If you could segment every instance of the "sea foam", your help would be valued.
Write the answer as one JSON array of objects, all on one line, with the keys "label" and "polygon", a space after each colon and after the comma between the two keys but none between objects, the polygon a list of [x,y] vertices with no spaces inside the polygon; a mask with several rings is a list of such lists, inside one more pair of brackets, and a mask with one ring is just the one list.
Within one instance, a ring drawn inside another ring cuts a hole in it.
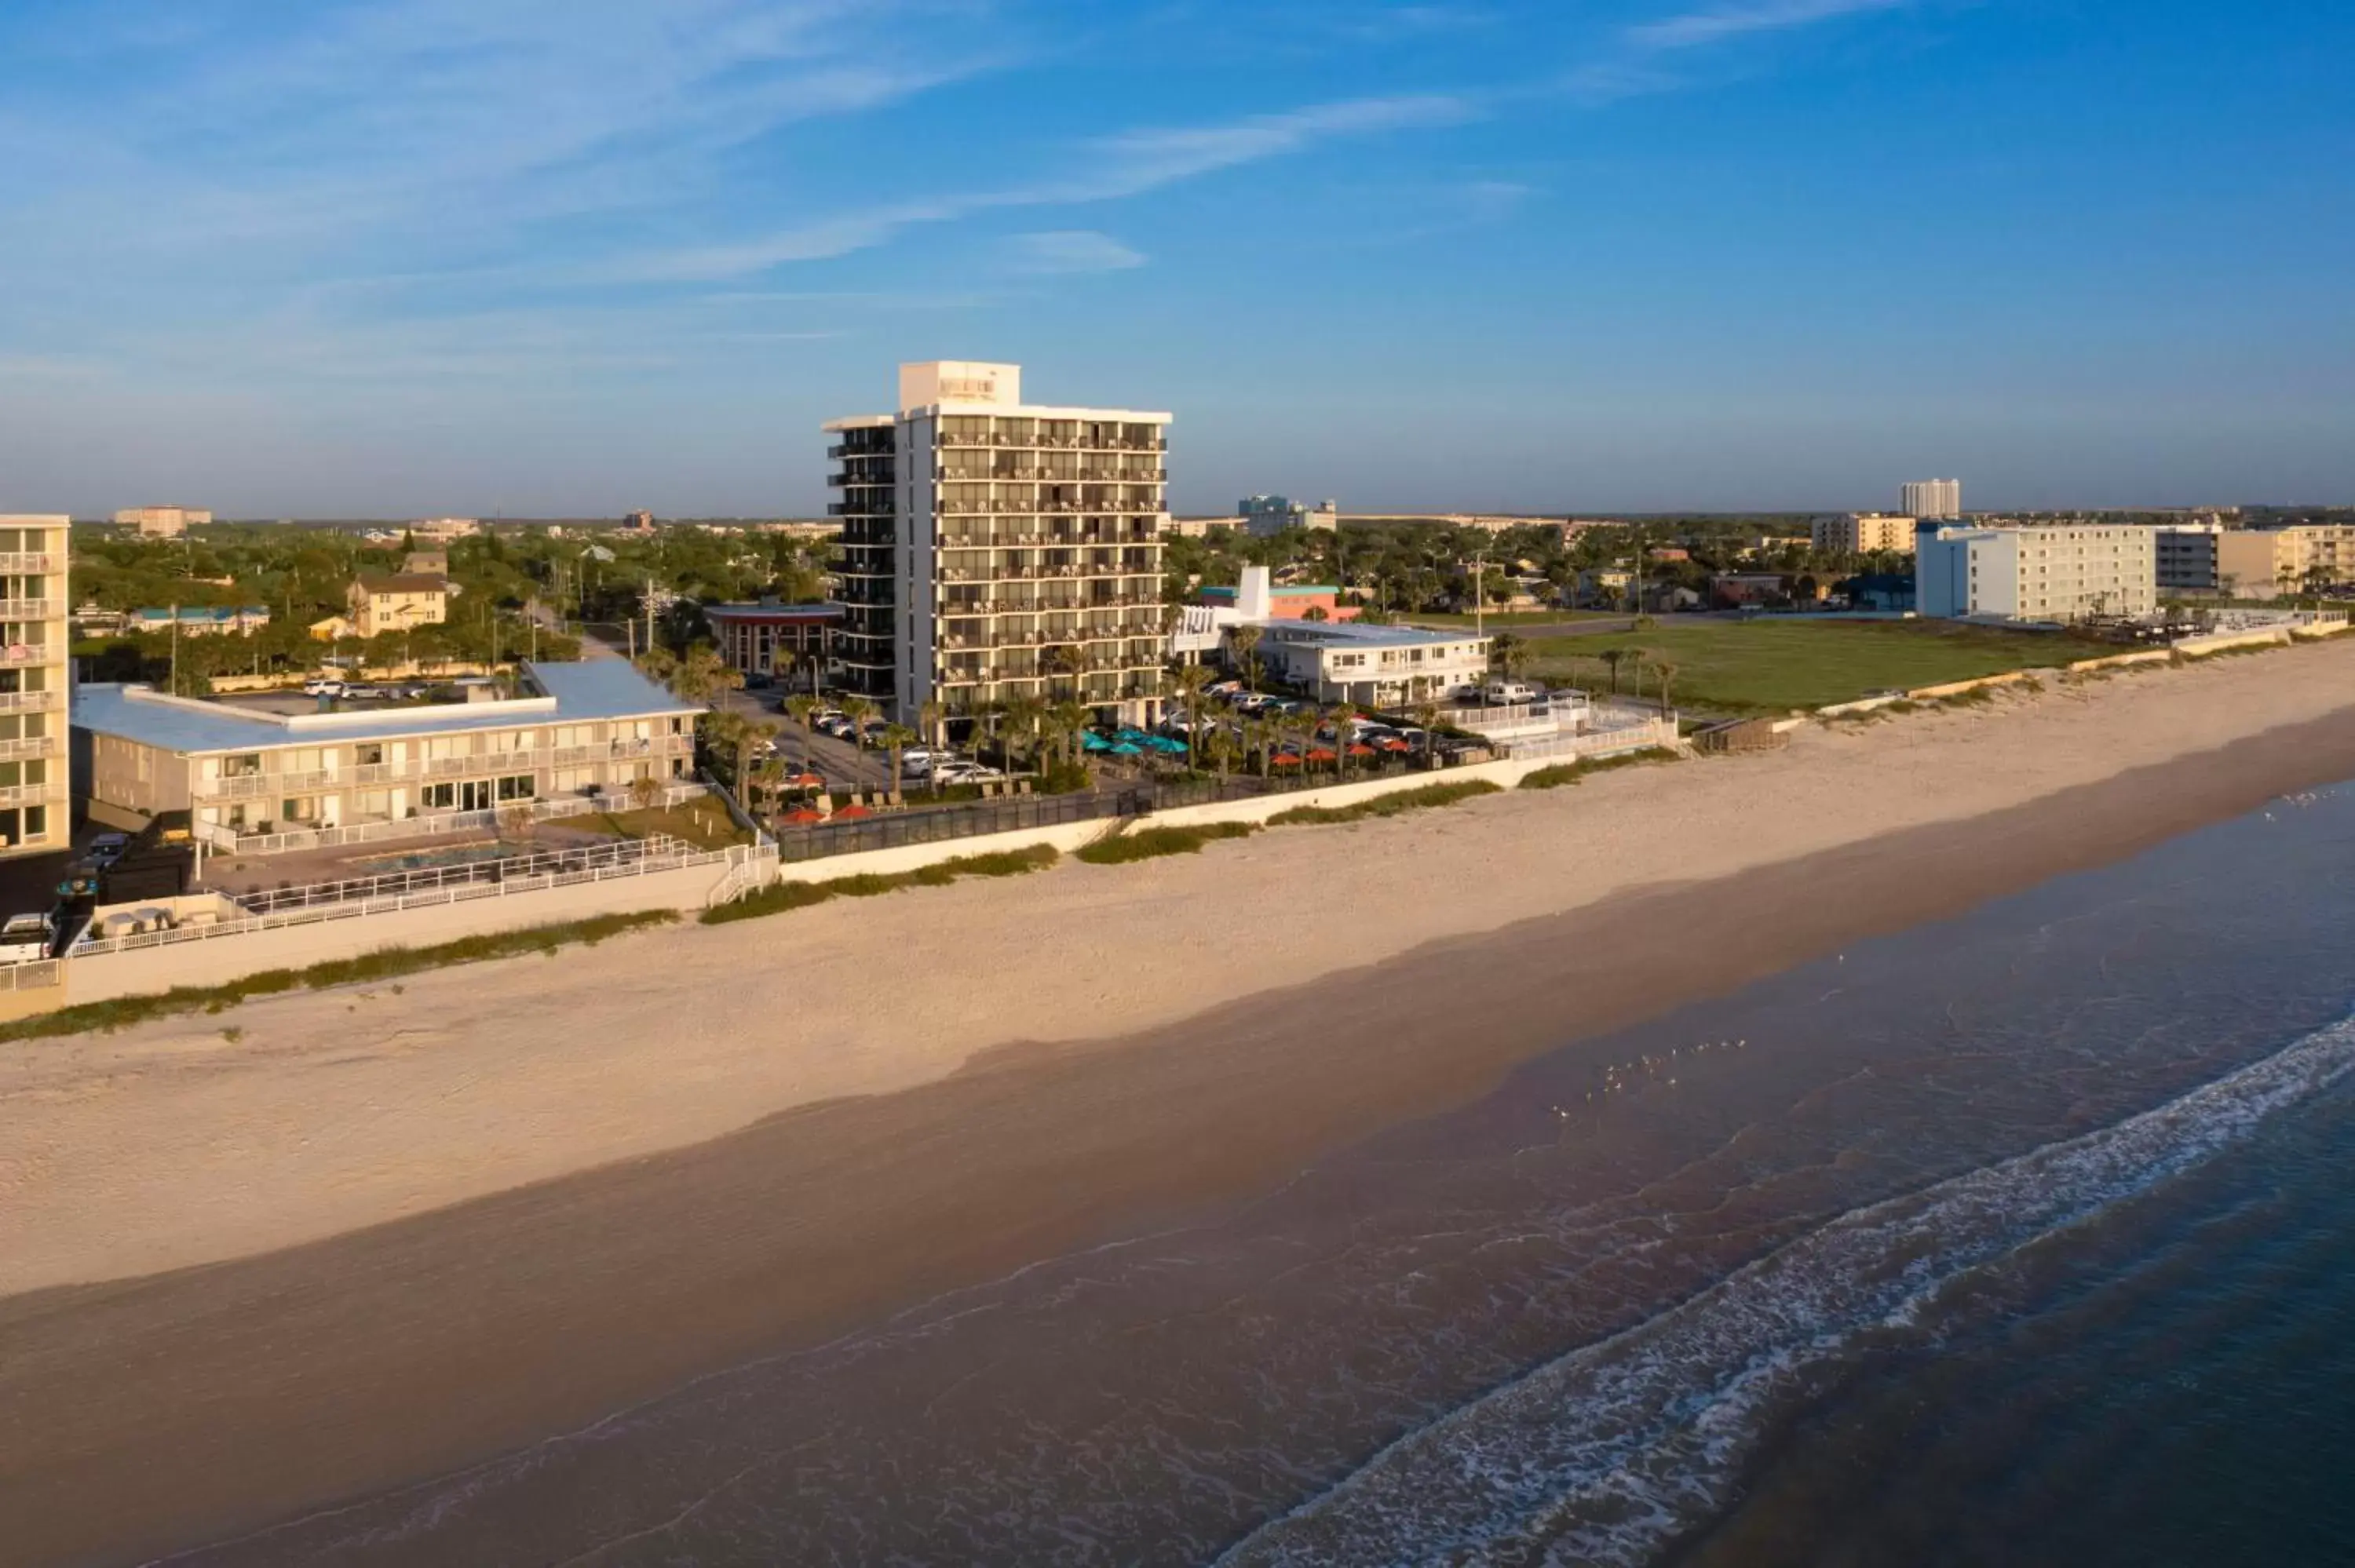
[{"label": "sea foam", "polygon": [[1218,1559],[1228,1565],[1526,1562],[1636,1565],[1722,1510],[1775,1410],[1867,1341],[1913,1336],[1944,1291],[2032,1244],[2083,1224],[2232,1148],[2276,1113],[2327,1088],[2355,1068],[2355,1020],[2346,1021],[2156,1108],[2105,1128],[1848,1213],[1631,1330],[1567,1354],[1397,1440],[1334,1488],[1252,1533]]}]

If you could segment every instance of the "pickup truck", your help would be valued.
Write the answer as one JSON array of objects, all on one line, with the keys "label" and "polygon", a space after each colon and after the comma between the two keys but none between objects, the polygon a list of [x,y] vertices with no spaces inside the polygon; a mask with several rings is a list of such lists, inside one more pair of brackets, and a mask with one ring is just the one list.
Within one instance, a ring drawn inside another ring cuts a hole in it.
[{"label": "pickup truck", "polygon": [[45,914],[29,913],[11,916],[0,928],[0,965],[42,960],[48,958],[55,938],[55,927],[50,916]]}]

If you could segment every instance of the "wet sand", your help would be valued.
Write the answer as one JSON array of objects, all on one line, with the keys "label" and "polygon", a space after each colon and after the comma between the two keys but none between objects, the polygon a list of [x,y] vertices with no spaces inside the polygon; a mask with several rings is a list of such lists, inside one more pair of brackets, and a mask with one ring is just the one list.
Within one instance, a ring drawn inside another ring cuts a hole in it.
[{"label": "wet sand", "polygon": [[1476,1098],[1513,1064],[1891,930],[1956,912],[2065,871],[2101,863],[2290,791],[2355,776],[2355,720],[2342,714],[1967,821],[1913,829],[1711,881],[1653,886],[1244,1001],[1125,1038],[996,1050],[948,1078],[893,1094],[808,1106],[724,1138],[288,1250],[139,1279],[44,1290],[0,1300],[0,1517],[12,1563],[113,1562],[186,1546],[505,1449],[766,1351],[816,1342],[895,1308],[1093,1241],[1135,1233],[1269,1186],[1319,1154],[1402,1119]]}]

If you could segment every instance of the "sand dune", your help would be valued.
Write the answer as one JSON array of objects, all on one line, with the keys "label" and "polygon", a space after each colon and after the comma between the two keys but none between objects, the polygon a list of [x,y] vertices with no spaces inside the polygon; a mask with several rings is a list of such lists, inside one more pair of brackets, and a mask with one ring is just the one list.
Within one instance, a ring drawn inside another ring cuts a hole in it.
[{"label": "sand dune", "polygon": [[1084,1042],[1167,1024],[1219,1002],[1590,904],[1632,887],[1721,876],[1927,824],[1954,822],[2294,725],[2355,712],[2355,639],[1834,731],[1806,730],[1785,753],[1607,774],[1574,789],[1506,797],[1352,828],[1279,830],[1194,856],[1110,869],[1071,863],[1041,875],[833,904],[767,920],[653,933],[584,950],[447,970],[389,986],[297,996],[122,1033],[0,1047],[0,1294],[140,1275],[288,1246],[588,1168],[698,1142],[799,1106],[911,1088],[1018,1042]]}]

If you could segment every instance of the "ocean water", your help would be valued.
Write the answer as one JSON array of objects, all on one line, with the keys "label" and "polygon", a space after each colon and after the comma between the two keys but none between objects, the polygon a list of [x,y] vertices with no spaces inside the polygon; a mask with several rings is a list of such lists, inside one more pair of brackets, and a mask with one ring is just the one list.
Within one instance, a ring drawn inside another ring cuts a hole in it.
[{"label": "ocean water", "polygon": [[1900,934],[1527,1066],[1481,1103],[1391,1130],[1254,1199],[929,1302],[829,1345],[740,1367],[485,1465],[183,1555],[183,1563],[1050,1563],[1800,1564],[2328,1563],[2355,1551],[2355,787],[2295,800],[1933,927]]}]

